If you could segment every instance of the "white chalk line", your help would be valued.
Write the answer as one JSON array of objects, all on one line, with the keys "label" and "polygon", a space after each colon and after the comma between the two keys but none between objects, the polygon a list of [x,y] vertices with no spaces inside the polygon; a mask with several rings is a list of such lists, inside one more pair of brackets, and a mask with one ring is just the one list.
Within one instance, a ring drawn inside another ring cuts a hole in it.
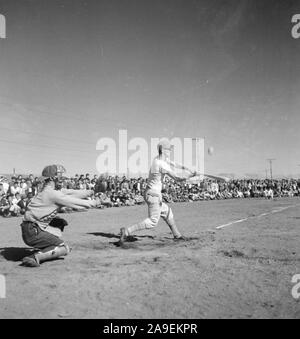
[{"label": "white chalk line", "polygon": [[297,205],[292,205],[284,207],[281,207],[266,213],[263,213],[257,216],[254,216],[242,219],[225,224],[220,226],[216,227],[216,229],[222,229],[230,226],[236,224],[244,222],[251,219],[258,218],[266,216],[277,213],[281,212],[290,208],[291,208],[295,207],[300,206],[299,204],[295,204]]}]

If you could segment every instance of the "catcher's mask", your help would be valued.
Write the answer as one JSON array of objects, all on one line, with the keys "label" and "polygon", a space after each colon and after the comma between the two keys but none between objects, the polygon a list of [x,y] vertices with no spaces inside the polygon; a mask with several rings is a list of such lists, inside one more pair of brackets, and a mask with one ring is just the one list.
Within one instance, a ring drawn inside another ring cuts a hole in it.
[{"label": "catcher's mask", "polygon": [[52,165],[45,167],[42,173],[42,175],[45,179],[45,182],[48,182],[53,181],[55,184],[55,189],[59,189],[58,190],[62,188],[62,177],[66,170],[63,165]]}]

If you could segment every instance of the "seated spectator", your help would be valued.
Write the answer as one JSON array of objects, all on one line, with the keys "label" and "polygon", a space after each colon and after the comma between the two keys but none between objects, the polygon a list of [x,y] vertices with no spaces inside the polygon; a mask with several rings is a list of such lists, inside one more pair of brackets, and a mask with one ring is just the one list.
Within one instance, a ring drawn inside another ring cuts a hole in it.
[{"label": "seated spectator", "polygon": [[105,193],[101,192],[103,193],[99,193],[98,197],[99,197],[101,204],[102,205],[108,208],[109,208],[113,207],[113,203],[110,198],[110,193]]},{"label": "seated spectator", "polygon": [[135,203],[138,205],[140,205],[145,203],[145,201],[143,197],[139,192],[139,191],[137,191],[138,193],[135,195],[134,200],[135,198]]},{"label": "seated spectator", "polygon": [[7,198],[6,197],[6,196],[2,198],[0,202],[0,215],[4,217],[9,217],[10,215],[10,210],[9,212],[10,206],[10,205]]},{"label": "seated spectator", "polygon": [[264,197],[267,199],[273,199],[274,197],[274,193],[272,189],[270,188],[266,188],[264,191]]},{"label": "seated spectator", "polygon": [[13,201],[20,209],[20,214],[23,215],[25,214],[26,209],[27,205],[27,201],[26,201],[27,199],[25,195],[25,197],[20,195],[21,194],[17,193],[14,200]]},{"label": "seated spectator", "polygon": [[6,196],[6,192],[4,191],[3,184],[4,183],[0,182],[0,199],[1,199]]},{"label": "seated spectator", "polygon": [[111,202],[112,202],[114,207],[119,207],[123,205],[119,197],[117,192],[112,192],[111,197],[110,196]]},{"label": "seated spectator", "polygon": [[125,198],[124,205],[127,206],[134,206],[135,204],[135,200],[133,198],[133,194],[129,194],[129,193],[125,195],[124,198]]},{"label": "seated spectator", "polygon": [[10,187],[10,194],[14,196],[18,193],[21,193],[21,188],[16,180],[13,184],[14,185]]},{"label": "seated spectator", "polygon": [[251,197],[251,193],[249,188],[245,188],[243,194],[244,198],[250,198]]},{"label": "seated spectator", "polygon": [[236,188],[233,194],[235,198],[243,198],[244,196],[243,192],[238,188]]},{"label": "seated spectator", "polygon": [[21,211],[21,208],[17,205],[18,201],[15,197],[14,195],[10,194],[7,199],[7,203],[5,207],[7,210],[7,207],[9,212],[7,216],[19,216]]}]

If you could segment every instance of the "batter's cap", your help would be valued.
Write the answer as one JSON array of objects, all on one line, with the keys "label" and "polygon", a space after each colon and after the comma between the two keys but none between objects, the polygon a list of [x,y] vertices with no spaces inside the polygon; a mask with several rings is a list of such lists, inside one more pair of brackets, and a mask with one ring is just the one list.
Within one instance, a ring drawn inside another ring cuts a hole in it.
[{"label": "batter's cap", "polygon": [[172,150],[173,146],[167,138],[163,138],[163,140],[162,138],[158,144],[158,150]]},{"label": "batter's cap", "polygon": [[55,177],[59,174],[62,174],[66,172],[65,168],[61,165],[50,165],[45,167],[42,173],[42,176],[48,178]]}]

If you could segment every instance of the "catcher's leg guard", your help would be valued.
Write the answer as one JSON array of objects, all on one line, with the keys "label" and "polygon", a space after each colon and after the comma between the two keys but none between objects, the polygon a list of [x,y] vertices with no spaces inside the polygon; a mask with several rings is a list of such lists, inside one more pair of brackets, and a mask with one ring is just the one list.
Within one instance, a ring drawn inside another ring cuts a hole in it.
[{"label": "catcher's leg guard", "polygon": [[70,249],[68,245],[64,244],[61,245],[56,247],[52,250],[45,252],[39,252],[34,255],[35,258],[38,264],[42,263],[43,262],[53,260],[58,258],[62,256],[66,256],[70,253]]},{"label": "catcher's leg guard", "polygon": [[178,238],[182,237],[181,234],[177,228],[172,210],[167,204],[163,203],[161,216],[168,225],[170,228],[174,237],[174,238]]}]

